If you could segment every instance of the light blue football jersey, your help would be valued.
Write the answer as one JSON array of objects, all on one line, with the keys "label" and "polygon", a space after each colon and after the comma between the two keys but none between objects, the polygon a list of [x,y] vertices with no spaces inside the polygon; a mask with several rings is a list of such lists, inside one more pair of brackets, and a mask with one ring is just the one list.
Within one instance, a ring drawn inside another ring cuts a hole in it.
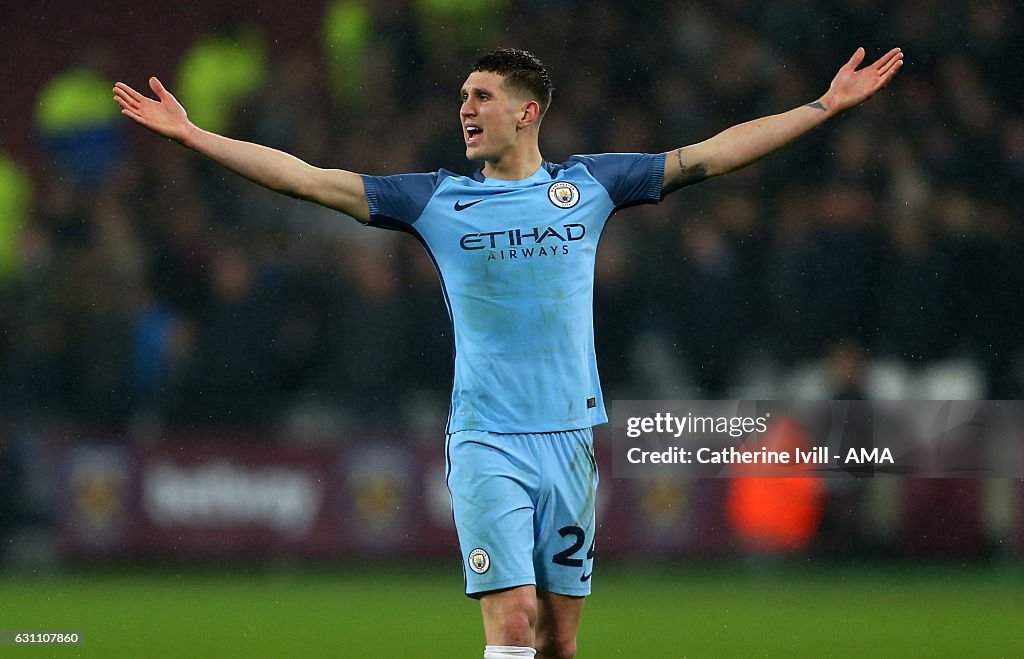
[{"label": "light blue football jersey", "polygon": [[370,225],[412,233],[423,243],[437,268],[454,329],[455,369],[452,402],[447,432],[478,430],[502,433],[547,432],[585,428],[607,421],[596,364],[593,324],[593,293],[595,261],[599,238],[610,215],[624,206],[660,202],[665,154],[603,154],[574,157],[562,164],[544,163],[533,176],[517,181],[486,179],[479,171],[470,178],[443,170],[433,173],[362,177],[371,215]]}]

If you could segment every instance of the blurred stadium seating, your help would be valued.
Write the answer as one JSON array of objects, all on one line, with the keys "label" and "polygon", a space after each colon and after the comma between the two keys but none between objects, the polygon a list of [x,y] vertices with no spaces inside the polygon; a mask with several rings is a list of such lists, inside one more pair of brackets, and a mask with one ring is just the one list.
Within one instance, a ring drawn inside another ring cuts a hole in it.
[{"label": "blurred stadium seating", "polygon": [[[334,94],[322,32],[327,3],[252,3],[239,15],[227,1],[146,5],[110,0],[102,12],[61,0],[6,17],[0,32],[0,60],[26,63],[0,69],[5,98],[0,147],[32,175],[31,212],[18,226],[21,263],[0,281],[0,532],[14,538],[9,562],[81,549],[53,530],[79,506],[139,506],[145,499],[136,477],[141,459],[168,446],[239,446],[284,454],[389,449],[391,461],[438,469],[451,372],[450,332],[433,266],[413,239],[361,227],[347,218],[258,189],[125,122],[126,155],[99,180],[68,178],[35,123],[35,103],[47,83],[100,50],[104,75],[142,88],[154,73],[174,92],[183,54],[228,15],[262,35],[268,72],[260,89],[240,101],[227,133],[291,151],[316,164],[379,174],[447,168],[465,173],[455,95],[473,53],[409,2],[372,2],[361,93]],[[874,56],[897,44],[906,51],[906,65],[890,90],[761,164],[612,218],[599,254],[596,331],[606,398],[1020,398],[1024,387],[1024,273],[1021,186],[1024,181],[1023,12],[1016,2],[863,1],[624,3],[605,1],[496,3],[501,20],[487,23],[489,42],[531,48],[546,61],[558,89],[541,141],[549,160],[595,151],[662,151],[707,137],[733,123],[815,100],[858,44]],[[1023,533],[1020,482],[882,483],[854,501],[855,554],[991,557]],[[693,556],[693,534],[717,528],[700,555],[739,549],[721,525],[719,484],[608,485],[622,505],[650,509],[656,556]],[[404,492],[388,479],[361,484],[380,518],[393,495],[417,510],[429,504],[433,486]],[[76,494],[70,460],[94,469]],[[160,554],[158,533],[143,541],[144,553]],[[39,34],[50,35],[61,47],[39,49]],[[288,552],[287,541],[248,550]],[[348,556],[346,548],[327,544],[322,552]]]}]

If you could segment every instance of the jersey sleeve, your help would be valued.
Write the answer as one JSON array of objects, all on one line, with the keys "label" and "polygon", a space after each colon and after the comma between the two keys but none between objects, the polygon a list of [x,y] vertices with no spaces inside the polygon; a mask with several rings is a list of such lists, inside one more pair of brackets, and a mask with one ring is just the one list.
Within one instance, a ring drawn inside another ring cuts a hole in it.
[{"label": "jersey sleeve", "polygon": [[586,166],[591,175],[606,189],[617,210],[629,206],[648,203],[659,203],[662,198],[665,154],[636,154],[611,153],[594,155],[575,156],[570,160],[579,162]]},{"label": "jersey sleeve", "polygon": [[370,211],[370,220],[369,225],[383,228],[407,231],[417,221],[433,194],[440,179],[439,172],[382,176],[361,175]]}]

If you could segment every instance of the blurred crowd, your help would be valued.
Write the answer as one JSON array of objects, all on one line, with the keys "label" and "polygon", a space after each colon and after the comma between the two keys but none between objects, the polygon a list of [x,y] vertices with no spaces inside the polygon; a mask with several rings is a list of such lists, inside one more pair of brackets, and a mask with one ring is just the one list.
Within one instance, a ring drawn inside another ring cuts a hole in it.
[{"label": "blurred crowd", "polygon": [[[379,174],[446,169],[470,174],[459,127],[457,92],[476,53],[495,44],[528,48],[543,58],[556,84],[554,101],[541,132],[542,153],[551,161],[602,151],[660,152],[704,139],[733,124],[814,101],[858,45],[867,47],[869,62],[895,45],[905,49],[905,66],[889,90],[747,170],[680,191],[660,205],[625,210],[610,220],[599,254],[595,316],[599,363],[607,398],[878,397],[1020,398],[1024,390],[1022,200],[1015,194],[1024,183],[1023,9],[1012,1],[749,0],[691,3],[441,1],[339,2],[323,6],[323,31],[308,52],[282,51],[242,14],[227,15],[182,54],[176,80],[164,80],[199,125],[291,152],[316,165]],[[367,228],[342,215],[260,189],[121,118],[108,92],[115,79],[146,80],[99,45],[80,65],[41,88],[36,127],[43,166],[28,179],[23,167],[0,153],[0,411],[9,417],[126,433],[170,429],[335,435],[346,428],[413,427],[442,432],[451,381],[451,332],[434,267],[418,243],[405,235]],[[108,109],[78,102],[102,84]]]}]

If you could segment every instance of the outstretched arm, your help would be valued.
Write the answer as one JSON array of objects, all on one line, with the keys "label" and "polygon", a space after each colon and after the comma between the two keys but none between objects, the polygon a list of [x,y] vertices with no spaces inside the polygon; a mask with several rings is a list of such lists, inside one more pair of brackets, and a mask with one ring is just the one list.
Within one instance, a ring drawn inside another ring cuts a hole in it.
[{"label": "outstretched arm", "polygon": [[185,109],[163,85],[154,76],[148,81],[158,100],[154,101],[119,81],[113,88],[114,100],[122,107],[122,113],[141,125],[198,152],[255,183],[290,196],[308,200],[343,212],[362,222],[369,222],[369,209],[361,177],[355,173],[342,170],[317,168],[289,154],[260,145],[232,139],[200,129],[188,120]]},{"label": "outstretched arm", "polygon": [[669,152],[666,157],[663,187],[664,196],[682,187],[744,167],[784,146],[830,118],[865,101],[886,85],[902,66],[903,54],[899,48],[894,48],[873,64],[857,71],[866,54],[863,48],[858,48],[850,60],[838,72],[826,93],[816,101],[784,113],[765,117],[731,127],[707,140]]}]

